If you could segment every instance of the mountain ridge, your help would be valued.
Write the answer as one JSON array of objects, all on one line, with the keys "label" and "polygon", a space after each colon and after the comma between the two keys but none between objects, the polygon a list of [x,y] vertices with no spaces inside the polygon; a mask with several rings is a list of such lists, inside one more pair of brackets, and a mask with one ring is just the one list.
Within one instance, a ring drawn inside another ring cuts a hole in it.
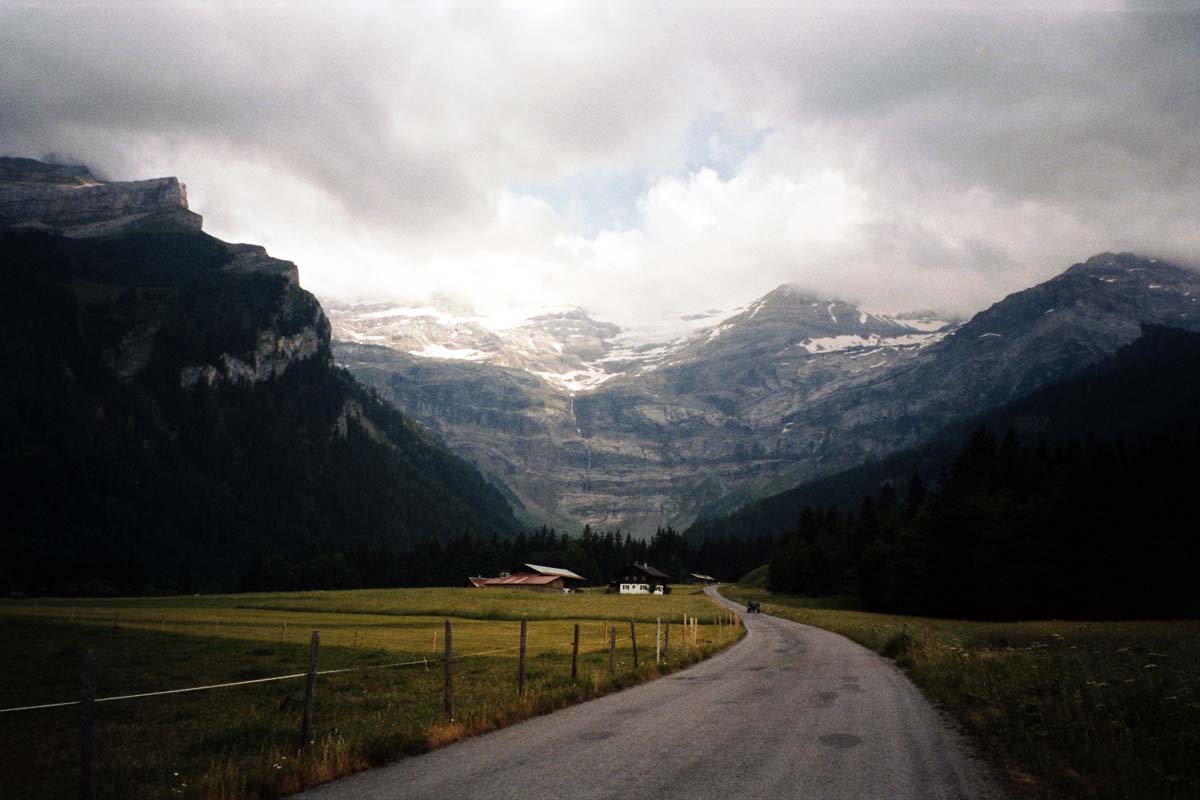
[{"label": "mountain ridge", "polygon": [[1166,432],[1172,425],[1193,415],[1200,400],[1200,333],[1151,324],[1143,326],[1139,337],[1112,355],[1076,373],[972,417],[951,423],[920,446],[896,452],[882,459],[810,481],[747,504],[723,516],[698,518],[685,533],[693,542],[717,535],[744,537],[776,533],[794,524],[802,507],[836,508],[843,514],[856,513],[864,495],[876,495],[885,484],[891,484],[896,493],[903,497],[913,476],[918,474],[928,488],[975,430],[985,428],[1000,436],[1011,429],[1027,443],[1043,442],[1051,446],[1061,441],[1118,440],[1133,442]]},{"label": "mountain ridge", "polygon": [[[962,324],[937,325],[868,312],[850,304],[783,286],[677,342],[641,345],[650,356],[620,362],[618,353],[604,356],[617,374],[573,395],[490,371],[486,363],[464,375],[430,358],[419,366],[410,355],[374,355],[341,341],[336,320],[334,349],[339,360],[439,433],[447,443],[514,487],[523,502],[550,519],[647,532],[659,525],[685,526],[698,516],[725,512],[748,500],[916,444],[947,420],[966,416],[1025,393],[1106,356],[1137,336],[1141,322],[1192,326],[1200,319],[1196,274],[1180,266],[1132,255],[1106,253],[1077,264],[1038,286],[1010,295]],[[493,379],[508,386],[505,402],[485,410],[472,400]]]}]

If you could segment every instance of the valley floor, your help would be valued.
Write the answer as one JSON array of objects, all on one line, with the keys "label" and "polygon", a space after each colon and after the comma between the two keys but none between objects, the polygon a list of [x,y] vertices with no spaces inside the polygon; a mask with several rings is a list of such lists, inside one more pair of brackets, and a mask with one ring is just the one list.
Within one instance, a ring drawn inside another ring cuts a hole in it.
[{"label": "valley floor", "polygon": [[1089,622],[1053,621],[994,623],[897,616],[831,608],[830,600],[771,594],[759,586],[728,586],[721,591],[732,600],[760,600],[764,612],[836,632],[895,660],[927,696],[955,717],[1004,774],[1018,794],[1041,798],[1200,798],[1200,630],[1200,622]]},{"label": "valley floor", "polygon": [[[717,622],[723,611],[695,588],[681,587],[669,596],[621,597],[594,591],[570,595],[536,594],[512,590],[424,589],[119,599],[6,600],[0,603],[0,781],[8,799],[74,796],[79,790],[79,706],[1,711],[79,698],[81,652],[94,651],[97,698],[306,673],[311,631],[320,630],[319,670],[346,670],[316,679],[314,744],[298,754],[305,681],[303,677],[194,692],[97,703],[95,727],[95,785],[97,798],[271,798],[634,684],[698,661],[736,641],[741,629]],[[454,717],[447,721],[443,711],[443,635],[445,619],[452,620]],[[527,693],[522,699],[516,690],[520,618],[528,618]],[[661,665],[654,664],[657,619],[672,623],[669,655]],[[570,681],[574,624],[580,623],[579,681]],[[699,618],[696,644],[684,644],[681,622],[684,614]],[[633,668],[629,620],[636,620],[641,667]],[[608,674],[608,635],[617,632],[616,672]]]}]

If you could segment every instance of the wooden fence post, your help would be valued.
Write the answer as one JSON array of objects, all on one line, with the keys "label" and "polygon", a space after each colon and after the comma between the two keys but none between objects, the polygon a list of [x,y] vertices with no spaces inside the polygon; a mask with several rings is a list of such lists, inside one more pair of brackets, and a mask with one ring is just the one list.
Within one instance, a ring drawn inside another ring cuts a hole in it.
[{"label": "wooden fence post", "polygon": [[670,623],[669,620],[665,623],[664,636],[663,657],[665,661],[669,656]]},{"label": "wooden fence post", "polygon": [[573,682],[577,682],[578,672],[578,660],[580,637],[580,626],[578,622],[574,626],[573,649],[572,656],[571,677]]},{"label": "wooden fence post", "polygon": [[519,665],[518,676],[518,684],[519,696],[524,697],[525,693],[526,677],[526,656],[527,634],[527,619],[523,617],[521,621],[520,632]]},{"label": "wooden fence post", "polygon": [[452,675],[452,634],[451,621],[446,619],[444,629],[444,709],[447,719],[453,719],[453,698]]},{"label": "wooden fence post", "polygon": [[639,666],[639,659],[635,624],[634,620],[630,620],[630,627],[632,647],[633,657],[633,664],[635,671]]},{"label": "wooden fence post", "polygon": [[305,694],[302,718],[300,750],[305,749],[313,739],[313,729],[314,717],[313,712],[319,645],[319,632],[314,630],[311,637],[309,667],[306,682]]},{"label": "wooden fence post", "polygon": [[84,651],[81,665],[80,762],[79,795],[81,800],[92,800],[93,752],[93,726],[95,693],[93,652],[89,649]]},{"label": "wooden fence post", "polygon": [[662,624],[661,617],[658,617],[656,623],[656,664],[661,663],[662,657],[661,643],[662,641]]},{"label": "wooden fence post", "polygon": [[616,638],[616,631],[615,626],[609,628],[610,637],[609,660],[609,670],[610,674],[615,674],[615,660]]}]

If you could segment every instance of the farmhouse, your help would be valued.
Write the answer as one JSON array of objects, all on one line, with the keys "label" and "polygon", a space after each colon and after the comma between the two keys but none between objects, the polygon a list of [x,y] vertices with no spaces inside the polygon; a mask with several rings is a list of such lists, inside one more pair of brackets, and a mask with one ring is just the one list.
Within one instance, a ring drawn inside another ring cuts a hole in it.
[{"label": "farmhouse", "polygon": [[617,589],[621,594],[663,594],[669,591],[669,576],[656,568],[646,564],[639,564],[635,562],[622,570],[618,579],[611,584],[611,588]]},{"label": "farmhouse", "polygon": [[585,581],[584,577],[566,569],[530,564],[524,564],[528,572],[504,573],[494,578],[472,577],[468,578],[471,585],[477,588],[510,588],[551,593],[558,592],[569,592]]}]

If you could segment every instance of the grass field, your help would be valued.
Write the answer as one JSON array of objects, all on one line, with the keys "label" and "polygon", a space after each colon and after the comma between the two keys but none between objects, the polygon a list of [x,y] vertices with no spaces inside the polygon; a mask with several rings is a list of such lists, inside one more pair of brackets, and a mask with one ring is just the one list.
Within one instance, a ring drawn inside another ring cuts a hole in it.
[{"label": "grass field", "polygon": [[723,587],[722,594],[733,599],[759,599],[764,611],[833,631],[895,659],[925,693],[958,720],[1020,793],[1039,798],[1198,798],[1200,792],[1200,622],[1074,622],[1052,621],[1005,623],[974,622],[885,615],[829,607],[832,601],[770,594],[761,585]]},{"label": "grass field", "polygon": [[[436,589],[88,600],[0,601],[0,709],[79,698],[79,666],[84,649],[94,651],[97,698],[305,672],[311,631],[320,630],[320,669],[355,668],[350,672],[317,678],[315,742],[301,754],[298,750],[304,679],[96,704],[96,798],[204,797],[221,798],[273,797],[630,685],[699,660],[733,642],[741,631],[716,622],[723,611],[697,590],[681,587],[669,596],[615,596],[597,592],[569,595],[536,594],[514,590]],[[79,708],[67,707],[0,713],[0,781],[5,799],[73,796],[77,793]],[[449,721],[443,715],[442,640],[445,619],[453,623],[455,716]],[[528,618],[527,696],[517,696],[517,652],[521,617]],[[655,665],[655,622],[672,622],[670,658]],[[581,625],[580,681],[570,681],[571,642],[576,621]],[[681,622],[684,614],[700,618],[699,643],[685,646]],[[606,632],[611,624],[617,632],[617,670],[609,676]],[[633,670],[629,620],[636,622],[641,668]]]}]

